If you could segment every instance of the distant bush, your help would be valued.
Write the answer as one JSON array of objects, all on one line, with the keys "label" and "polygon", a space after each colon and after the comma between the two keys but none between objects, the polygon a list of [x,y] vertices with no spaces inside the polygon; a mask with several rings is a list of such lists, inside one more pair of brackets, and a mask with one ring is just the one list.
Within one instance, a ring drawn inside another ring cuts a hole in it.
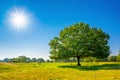
[{"label": "distant bush", "polygon": [[117,56],[109,56],[108,59],[109,62],[116,62],[117,60]]},{"label": "distant bush", "polygon": [[19,57],[9,58],[5,58],[2,60],[0,62],[15,62],[13,63],[26,62],[26,63],[29,62],[44,62],[46,61],[42,58],[32,58],[32,59],[28,57],[24,56],[17,56]]}]

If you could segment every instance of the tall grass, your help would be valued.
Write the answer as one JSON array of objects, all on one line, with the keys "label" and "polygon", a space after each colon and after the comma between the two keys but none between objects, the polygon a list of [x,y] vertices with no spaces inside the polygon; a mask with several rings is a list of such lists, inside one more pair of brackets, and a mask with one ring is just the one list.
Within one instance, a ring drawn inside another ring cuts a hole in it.
[{"label": "tall grass", "polygon": [[76,63],[68,62],[70,63],[65,62],[61,63],[56,63],[52,62],[54,63],[0,63],[0,80],[120,80],[120,63],[118,62],[81,62],[82,66],[76,66]]}]

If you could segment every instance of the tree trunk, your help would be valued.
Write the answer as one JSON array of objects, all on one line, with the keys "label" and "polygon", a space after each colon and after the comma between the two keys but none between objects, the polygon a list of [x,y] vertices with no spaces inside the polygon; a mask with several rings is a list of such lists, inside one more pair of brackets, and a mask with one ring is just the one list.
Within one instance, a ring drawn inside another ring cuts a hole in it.
[{"label": "tree trunk", "polygon": [[80,56],[77,56],[77,66],[81,66],[80,61]]}]

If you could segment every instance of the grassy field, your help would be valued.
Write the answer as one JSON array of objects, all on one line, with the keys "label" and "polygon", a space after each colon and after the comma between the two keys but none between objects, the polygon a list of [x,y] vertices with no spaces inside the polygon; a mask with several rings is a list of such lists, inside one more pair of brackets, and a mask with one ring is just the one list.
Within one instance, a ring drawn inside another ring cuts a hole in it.
[{"label": "grassy field", "polygon": [[118,62],[83,62],[81,67],[76,66],[76,63],[0,63],[0,80],[120,80],[120,63]]}]

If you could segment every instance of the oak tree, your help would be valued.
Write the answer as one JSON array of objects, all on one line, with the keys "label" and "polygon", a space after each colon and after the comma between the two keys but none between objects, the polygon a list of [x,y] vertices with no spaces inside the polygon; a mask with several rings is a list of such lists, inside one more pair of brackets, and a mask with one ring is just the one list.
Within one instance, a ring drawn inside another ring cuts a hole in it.
[{"label": "oak tree", "polygon": [[109,35],[106,33],[101,30],[103,29],[96,28],[92,28],[87,24],[80,22],[82,23],[78,23],[70,26],[61,31],[59,36],[58,37],[54,37],[49,43],[51,51],[50,52],[50,58],[53,59],[63,59],[67,58],[76,57],[77,61],[77,65],[79,66],[81,65],[80,63],[80,59],[86,57],[90,56],[91,57],[104,58],[108,57],[110,53],[109,52],[109,44],[108,46]]}]

